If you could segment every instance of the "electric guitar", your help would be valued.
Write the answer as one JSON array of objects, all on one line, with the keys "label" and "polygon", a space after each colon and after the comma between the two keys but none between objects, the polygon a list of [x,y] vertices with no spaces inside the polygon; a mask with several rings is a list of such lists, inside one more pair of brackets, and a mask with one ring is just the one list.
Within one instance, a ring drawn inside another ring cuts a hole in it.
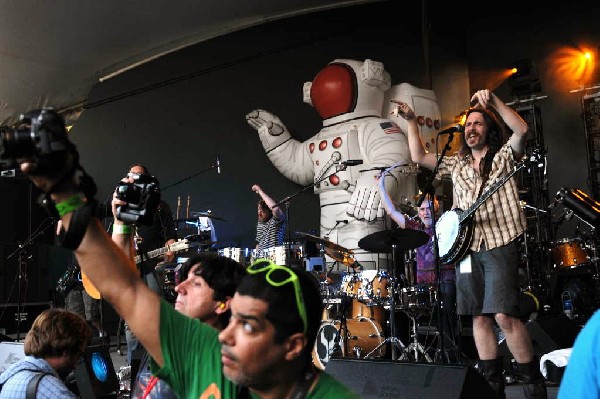
[{"label": "electric guitar", "polygon": [[436,223],[436,233],[439,249],[438,251],[441,263],[446,264],[457,263],[465,256],[467,251],[470,246],[473,234],[473,220],[475,212],[480,206],[500,188],[515,174],[523,168],[535,163],[539,166],[544,154],[544,149],[536,148],[529,157],[525,159],[516,165],[515,169],[492,185],[465,211],[458,208],[445,212]]},{"label": "electric guitar", "polygon": [[[143,261],[157,257],[162,255],[168,252],[177,252],[185,250],[190,248],[190,244],[188,239],[181,239],[170,245],[150,251],[142,255],[137,255],[135,258],[135,265],[137,265]],[[92,298],[97,299],[101,299],[101,294],[97,289],[91,282],[87,276],[82,271],[81,275],[81,279],[83,286],[85,290]]]}]

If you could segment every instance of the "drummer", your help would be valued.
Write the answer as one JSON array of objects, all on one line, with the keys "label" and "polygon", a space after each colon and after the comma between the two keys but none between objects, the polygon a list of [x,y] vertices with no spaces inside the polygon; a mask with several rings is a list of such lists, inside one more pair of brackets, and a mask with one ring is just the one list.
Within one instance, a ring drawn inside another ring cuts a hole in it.
[{"label": "drummer", "polygon": [[[387,214],[402,228],[424,231],[429,237],[427,242],[415,250],[416,265],[416,285],[428,285],[434,288],[437,284],[436,273],[436,258],[434,253],[433,230],[433,220],[431,216],[431,206],[435,209],[436,219],[440,214],[440,208],[438,200],[434,197],[433,202],[428,194],[419,206],[418,211],[419,220],[414,220],[397,210],[385,188],[385,171],[375,176],[383,207]],[[457,331],[455,270],[454,265],[442,265],[440,290],[439,294],[445,311],[444,318],[447,322],[444,326],[444,331],[448,340],[444,342],[451,345],[448,349],[456,346]]]},{"label": "drummer", "polygon": [[256,232],[256,249],[260,257],[262,251],[272,247],[283,245],[286,228],[286,217],[283,211],[269,195],[265,193],[259,185],[256,184],[252,186],[252,191],[258,194],[261,198],[258,202],[257,214],[258,218]]}]

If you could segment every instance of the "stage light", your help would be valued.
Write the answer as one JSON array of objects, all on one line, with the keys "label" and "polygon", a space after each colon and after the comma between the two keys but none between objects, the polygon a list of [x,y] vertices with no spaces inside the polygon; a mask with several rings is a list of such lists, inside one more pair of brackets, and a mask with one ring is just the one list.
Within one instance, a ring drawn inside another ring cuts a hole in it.
[{"label": "stage light", "polygon": [[518,98],[526,96],[530,96],[533,94],[541,91],[541,84],[539,80],[536,66],[531,59],[522,59],[515,62],[510,66],[511,74],[508,80],[509,85],[511,89],[511,95]]},{"label": "stage light", "polygon": [[555,81],[564,88],[583,87],[596,83],[598,78],[596,68],[597,51],[589,46],[583,45],[579,47],[563,47],[557,50],[550,58],[550,70],[555,77]]}]

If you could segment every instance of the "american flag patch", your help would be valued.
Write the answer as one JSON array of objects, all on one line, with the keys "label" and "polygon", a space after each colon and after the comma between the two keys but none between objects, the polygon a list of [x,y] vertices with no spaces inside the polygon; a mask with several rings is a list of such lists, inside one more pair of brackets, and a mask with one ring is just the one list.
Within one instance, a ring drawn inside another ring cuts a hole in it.
[{"label": "american flag patch", "polygon": [[392,122],[383,122],[385,123],[380,123],[380,125],[383,130],[386,134],[398,133],[402,133],[401,129],[396,123]]}]

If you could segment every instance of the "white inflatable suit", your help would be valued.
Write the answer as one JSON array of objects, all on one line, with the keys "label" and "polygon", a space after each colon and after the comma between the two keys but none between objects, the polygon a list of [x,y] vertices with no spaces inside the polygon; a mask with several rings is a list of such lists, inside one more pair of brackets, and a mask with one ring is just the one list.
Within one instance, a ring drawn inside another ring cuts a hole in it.
[{"label": "white inflatable suit", "polygon": [[[371,253],[358,247],[358,241],[369,234],[384,230],[384,212],[374,180],[379,168],[395,165],[410,165],[411,161],[405,133],[392,119],[382,118],[386,91],[390,88],[390,78],[382,63],[367,59],[363,62],[349,59],[336,59],[320,71],[312,82],[304,83],[304,101],[312,105],[323,119],[323,128],[311,138],[302,143],[294,139],[278,117],[264,110],[254,110],[246,115],[247,122],[257,130],[262,144],[270,160],[279,171],[295,183],[305,186],[315,183],[314,192],[319,195],[321,209],[320,226],[320,235],[354,252],[354,258],[360,262],[365,269],[377,269],[380,255]],[[407,174],[401,168],[391,171],[395,178],[387,177],[392,183],[389,191],[392,198],[413,197],[416,187],[414,175]],[[340,162],[360,160],[363,164],[343,166]]]}]

